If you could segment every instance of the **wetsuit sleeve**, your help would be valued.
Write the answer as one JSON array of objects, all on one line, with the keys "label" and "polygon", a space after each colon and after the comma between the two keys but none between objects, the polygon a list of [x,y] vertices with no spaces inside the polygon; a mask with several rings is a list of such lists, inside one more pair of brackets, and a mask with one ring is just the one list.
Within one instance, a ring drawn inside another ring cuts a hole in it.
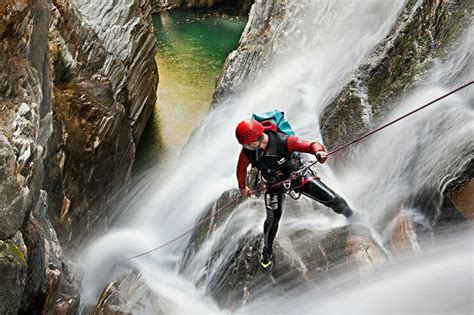
[{"label": "wetsuit sleeve", "polygon": [[296,151],[306,153],[314,154],[319,151],[325,151],[324,147],[321,143],[308,141],[296,136],[290,136],[289,135],[287,144],[289,152],[292,153]]},{"label": "wetsuit sleeve", "polygon": [[250,161],[243,151],[240,152],[238,163],[237,166],[237,177],[239,189],[242,189],[246,187],[247,168],[250,163]]}]

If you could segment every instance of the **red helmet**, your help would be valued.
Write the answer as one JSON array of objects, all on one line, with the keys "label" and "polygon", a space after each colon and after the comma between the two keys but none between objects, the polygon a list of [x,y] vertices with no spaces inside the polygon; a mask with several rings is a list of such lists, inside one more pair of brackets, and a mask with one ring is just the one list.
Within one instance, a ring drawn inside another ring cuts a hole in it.
[{"label": "red helmet", "polygon": [[245,119],[238,124],[236,128],[236,136],[240,144],[244,145],[252,142],[258,139],[263,133],[263,128],[262,124],[255,120],[251,119]]}]

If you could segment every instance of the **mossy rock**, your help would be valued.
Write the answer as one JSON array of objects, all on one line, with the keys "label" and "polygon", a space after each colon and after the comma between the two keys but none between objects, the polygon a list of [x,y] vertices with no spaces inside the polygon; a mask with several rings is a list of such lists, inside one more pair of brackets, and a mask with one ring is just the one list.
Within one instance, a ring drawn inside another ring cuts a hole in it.
[{"label": "mossy rock", "polygon": [[27,267],[27,262],[23,253],[16,244],[9,240],[3,241],[0,240],[0,259],[2,259],[6,257],[12,257],[16,260],[21,263],[26,267]]}]

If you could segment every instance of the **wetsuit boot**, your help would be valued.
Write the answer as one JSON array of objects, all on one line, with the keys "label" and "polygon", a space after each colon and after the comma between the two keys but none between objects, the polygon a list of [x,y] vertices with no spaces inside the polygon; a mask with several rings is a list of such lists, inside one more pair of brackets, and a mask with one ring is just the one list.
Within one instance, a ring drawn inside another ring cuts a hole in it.
[{"label": "wetsuit boot", "polygon": [[268,271],[272,270],[274,263],[274,257],[272,251],[264,247],[262,251],[262,254],[260,260],[260,264],[263,269],[267,271]]}]

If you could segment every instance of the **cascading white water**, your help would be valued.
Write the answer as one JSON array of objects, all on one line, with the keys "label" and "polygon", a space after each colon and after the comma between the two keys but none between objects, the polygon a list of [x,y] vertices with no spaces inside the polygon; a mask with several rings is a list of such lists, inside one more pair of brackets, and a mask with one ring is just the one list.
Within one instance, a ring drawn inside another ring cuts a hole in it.
[{"label": "cascading white water", "polygon": [[[354,206],[374,221],[388,212],[398,210],[398,206],[415,192],[427,186],[442,190],[446,179],[456,175],[474,155],[474,89],[470,87],[408,118],[373,136],[358,146],[348,169],[340,170],[326,179],[332,186],[345,193]],[[461,234],[452,230],[441,243],[421,257],[403,260],[394,265],[378,269],[362,283],[356,279],[360,276],[349,273],[327,285],[309,291],[298,289],[283,297],[270,294],[253,302],[242,311],[250,313],[270,312],[295,313],[423,313],[449,313],[470,314],[474,309],[472,302],[474,265],[472,253],[474,249],[472,232]],[[424,104],[473,79],[474,57],[472,50],[474,43],[474,25],[471,25],[452,52],[447,57],[434,60],[435,66],[415,83],[413,88],[400,102],[386,120],[392,120]],[[414,219],[423,221],[423,216],[412,208]]]},{"label": "cascading white water", "polygon": [[471,314],[473,309],[472,300],[472,294],[474,289],[472,281],[473,267],[473,239],[472,234],[454,234],[436,249],[425,254],[425,256],[404,260],[376,271],[361,283],[358,274],[349,273],[321,287],[312,289],[304,288],[297,288],[285,296],[270,295],[254,302],[245,309],[245,313],[253,314],[266,313],[293,314],[443,314]]},{"label": "cascading white water", "polygon": [[[284,111],[299,135],[309,139],[321,140],[318,122],[321,111],[345,84],[360,64],[389,31],[404,4],[402,1],[315,1],[307,4],[307,10],[297,11],[304,16],[291,16],[299,30],[292,32],[291,41],[300,45],[283,47],[281,51],[247,91],[211,112],[185,148],[182,155],[153,170],[147,170],[141,181],[132,189],[130,201],[117,229],[94,243],[80,258],[85,272],[83,283],[83,300],[93,302],[108,281],[114,280],[114,263],[162,244],[191,228],[207,206],[227,190],[236,187],[235,166],[240,148],[234,138],[235,123],[253,113],[279,108]],[[351,204],[374,220],[406,197],[412,191],[428,183],[436,182],[440,174],[453,173],[473,147],[473,91],[459,94],[388,130],[384,131],[358,146],[356,159],[347,170],[334,172],[324,165],[320,170],[323,180],[348,199]],[[147,283],[157,294],[183,306],[167,310],[174,312],[188,312],[184,300],[193,306],[194,311],[217,312],[219,308],[199,289],[195,289],[193,283],[200,277],[213,242],[224,241],[226,245],[218,258],[223,260],[234,251],[238,240],[247,234],[260,232],[264,218],[263,203],[258,200],[244,203],[234,211],[227,223],[218,230],[193,258],[193,268],[185,275],[176,274],[189,235],[156,252],[127,262],[142,272]],[[415,87],[400,103],[391,115],[395,117],[440,95],[472,75],[472,28],[462,45],[445,60],[434,60],[437,64],[432,72],[420,78]],[[291,218],[292,204],[285,211],[278,237],[281,242],[293,227],[303,224],[311,228],[326,229],[346,224],[345,219],[327,214],[322,215],[309,211],[305,217]],[[312,202],[301,198],[299,205],[310,210]],[[260,310],[257,303],[248,310]],[[408,167],[416,162],[415,170]],[[287,303],[285,298],[276,302]]]}]

